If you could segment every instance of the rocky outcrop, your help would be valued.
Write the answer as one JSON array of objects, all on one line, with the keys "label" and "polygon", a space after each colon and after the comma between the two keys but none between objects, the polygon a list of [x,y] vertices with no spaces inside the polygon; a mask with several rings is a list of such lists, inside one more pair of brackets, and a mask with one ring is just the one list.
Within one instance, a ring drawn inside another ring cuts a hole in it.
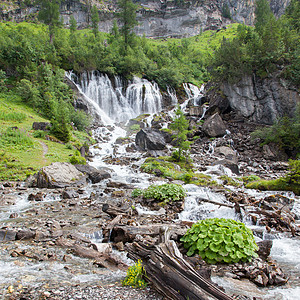
[{"label": "rocky outcrop", "polygon": [[[162,37],[187,37],[199,34],[203,31],[211,29],[216,30],[228,25],[232,22],[238,22],[250,25],[254,25],[254,10],[255,0],[228,0],[194,1],[178,1],[156,0],[142,0],[140,1],[133,1],[138,4],[137,19],[139,23],[135,29],[137,34],[155,38]],[[101,1],[71,0],[61,0],[61,15],[65,25],[69,27],[71,15],[75,18],[79,29],[90,27],[91,20],[90,11],[91,5],[96,5],[99,11],[100,21],[98,26],[100,31],[110,32],[113,25],[113,21],[115,17],[115,13],[118,9],[117,0],[110,1],[106,0]],[[0,11],[0,20],[21,21],[36,17],[38,10],[38,6],[26,5],[20,5],[16,2],[12,4],[6,4]],[[284,12],[285,7],[289,4],[290,0],[270,0],[271,9],[278,16]],[[222,13],[224,5],[228,5],[231,19],[224,17]]]},{"label": "rocky outcrop", "polygon": [[165,149],[166,145],[165,139],[163,135],[160,131],[146,128],[141,130],[136,134],[135,143],[137,143],[135,144],[143,150],[161,150]]},{"label": "rocky outcrop", "polygon": [[97,183],[105,179],[111,178],[111,174],[109,173],[113,172],[107,168],[103,168],[99,170],[89,165],[75,165],[76,169],[81,172],[87,175],[91,181],[93,183]]},{"label": "rocky outcrop", "polygon": [[215,114],[211,116],[206,120],[205,121],[202,126],[202,129],[205,134],[210,137],[220,137],[225,135],[226,133],[226,126],[218,113],[215,113]]},{"label": "rocky outcrop", "polygon": [[[300,95],[296,88],[290,86],[283,79],[275,77],[270,77],[263,79],[254,76],[245,75],[242,80],[235,84],[223,83],[220,87],[221,93],[214,93],[210,92],[208,96],[210,103],[209,111],[216,111],[225,112],[233,111],[238,116],[242,117],[259,124],[272,124],[279,118],[285,116],[293,116],[296,109],[297,103],[300,103]],[[224,111],[224,103],[228,102],[229,106],[225,105],[226,109]],[[216,98],[222,98],[224,101],[217,101]]]},{"label": "rocky outcrop", "polygon": [[74,165],[65,162],[63,163],[59,162],[55,162],[48,166],[41,168],[38,173],[34,175],[34,179],[31,181],[30,186],[34,186],[40,188],[61,188],[76,185],[80,185],[86,182],[86,176],[76,169]]}]

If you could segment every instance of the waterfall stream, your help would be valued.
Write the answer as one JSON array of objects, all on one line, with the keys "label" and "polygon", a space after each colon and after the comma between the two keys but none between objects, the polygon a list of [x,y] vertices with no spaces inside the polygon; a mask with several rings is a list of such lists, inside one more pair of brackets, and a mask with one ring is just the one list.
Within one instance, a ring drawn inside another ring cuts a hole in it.
[{"label": "waterfall stream", "polygon": [[[151,83],[145,79],[135,78],[125,86],[121,78],[116,75],[112,80],[106,75],[95,72],[83,74],[80,79],[73,74],[68,75],[93,106],[105,125],[96,129],[94,133],[101,142],[90,149],[94,159],[89,163],[96,168],[106,167],[114,171],[110,180],[131,185],[136,188],[145,188],[152,184],[152,175],[141,173],[137,168],[143,161],[142,153],[126,151],[125,146],[115,144],[118,137],[125,137],[126,131],[115,123],[124,122],[141,114],[153,114],[162,110],[162,96],[157,84]],[[263,297],[263,299],[273,299],[292,300],[296,299],[300,291],[299,277],[300,273],[300,256],[297,252],[300,246],[300,241],[296,238],[287,238],[282,235],[268,237],[275,240],[271,255],[279,261],[292,278],[291,283],[283,287],[258,289],[248,292],[253,297]],[[239,219],[232,207],[221,207],[212,203],[202,202],[201,199],[213,200],[217,203],[229,204],[223,193],[217,193],[207,187],[201,187],[191,184],[183,185],[187,192],[184,209],[178,216],[178,220],[196,221],[204,218],[217,217]],[[34,277],[40,278],[52,276],[58,282],[66,282],[70,279],[70,275],[62,263],[52,263],[42,262],[36,265],[29,263],[24,266],[15,265],[12,257],[0,262],[0,281],[2,286],[17,278],[26,282],[32,282]],[[125,273],[116,272],[112,275],[105,271],[98,273],[89,272],[88,268],[93,269],[92,264],[85,259],[77,258],[72,256],[72,260],[84,270],[71,278],[72,282],[90,282],[94,283],[107,280],[110,275],[110,280],[119,280]],[[1,210],[0,217],[1,222],[7,221],[10,212],[18,212],[22,217],[22,212],[33,206],[22,196],[16,194],[17,202],[6,210]],[[187,96],[183,108],[187,106],[188,101],[192,100],[194,105],[198,105],[198,100],[201,95],[201,90],[190,84],[184,85]],[[228,281],[223,278],[215,278],[214,280],[224,286],[229,293],[237,293],[246,290],[241,283]],[[135,161],[135,169],[129,164],[118,165],[106,162],[108,157],[129,158]],[[86,236],[98,243],[102,238],[102,233],[97,227],[98,221],[93,221],[90,226],[94,225],[95,231]],[[104,193],[107,181],[103,181],[97,185],[89,186],[84,193],[91,194],[95,189],[100,193]],[[289,196],[294,198],[296,202],[294,210],[300,219],[300,206],[299,198],[291,194]],[[60,200],[57,196],[49,194],[43,201],[51,203]],[[156,214],[159,212],[151,212],[137,204],[137,209],[140,214]],[[178,102],[175,92],[168,89],[173,104]],[[255,192],[257,198],[263,197],[269,193],[262,192]],[[167,181],[163,179],[154,183],[159,184]],[[208,155],[213,155],[213,146],[211,150]],[[245,193],[255,193],[252,191],[244,190]],[[246,217],[244,222],[250,224]],[[66,266],[72,268],[70,263]],[[230,175],[229,168],[226,172]],[[40,269],[45,271],[39,273]]]}]

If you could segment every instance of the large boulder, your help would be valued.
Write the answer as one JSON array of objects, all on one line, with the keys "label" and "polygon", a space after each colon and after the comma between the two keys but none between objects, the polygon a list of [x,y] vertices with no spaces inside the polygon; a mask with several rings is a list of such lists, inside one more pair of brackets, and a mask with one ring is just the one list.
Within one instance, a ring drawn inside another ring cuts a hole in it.
[{"label": "large boulder", "polygon": [[77,170],[75,166],[69,163],[65,162],[55,162],[48,166],[41,168],[34,176],[34,180],[30,184],[31,186],[35,186],[39,188],[61,188],[69,186],[80,185],[86,183],[86,176],[81,172]]},{"label": "large boulder", "polygon": [[166,142],[164,136],[160,131],[147,128],[145,128],[141,130],[136,134],[135,142],[138,147],[143,150],[162,150],[166,148]]},{"label": "large boulder", "polygon": [[106,168],[97,169],[87,164],[85,165],[75,165],[76,169],[81,172],[87,175],[89,179],[90,179],[92,183],[97,183],[105,179],[111,178],[111,174],[110,174],[112,171],[110,169]]},{"label": "large boulder", "polygon": [[202,126],[202,129],[204,133],[210,137],[220,137],[225,135],[226,133],[226,126],[218,113],[215,113],[206,120],[205,121]]},{"label": "large boulder", "polygon": [[51,123],[47,122],[34,122],[32,126],[32,129],[35,130],[39,130],[46,131],[50,129],[51,125]]}]

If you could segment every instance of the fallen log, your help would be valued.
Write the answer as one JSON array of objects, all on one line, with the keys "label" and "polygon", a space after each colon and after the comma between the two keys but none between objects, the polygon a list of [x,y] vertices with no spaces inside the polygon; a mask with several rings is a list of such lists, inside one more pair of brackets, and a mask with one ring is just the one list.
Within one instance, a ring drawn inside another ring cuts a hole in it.
[{"label": "fallen log", "polygon": [[[166,224],[150,224],[148,225],[131,226],[129,225],[115,225],[111,231],[110,237],[110,241],[116,242],[121,242],[125,243],[134,241],[136,236],[138,235],[154,237],[159,236],[161,232],[162,228],[166,226]],[[186,232],[189,227],[184,224],[168,224],[168,225],[172,239],[177,240],[179,236],[183,236]]]},{"label": "fallen log", "polygon": [[227,295],[209,280],[200,275],[183,257],[176,245],[175,241],[169,239],[169,232],[165,236],[163,242],[157,245],[149,244],[145,240],[141,239],[131,244],[127,245],[127,248],[129,257],[135,260],[142,259],[143,261],[147,279],[151,282],[156,290],[168,299],[173,300],[183,300],[187,299],[194,300],[206,300],[211,299],[232,300],[234,299]]}]

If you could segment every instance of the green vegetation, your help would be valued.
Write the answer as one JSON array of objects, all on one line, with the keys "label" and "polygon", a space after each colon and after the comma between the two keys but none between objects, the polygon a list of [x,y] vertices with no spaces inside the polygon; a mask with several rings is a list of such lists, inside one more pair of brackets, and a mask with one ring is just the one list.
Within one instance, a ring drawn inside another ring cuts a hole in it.
[{"label": "green vegetation", "polygon": [[239,25],[237,29],[237,36],[231,40],[224,38],[222,42],[221,47],[217,49],[214,56],[212,56],[211,69],[211,73],[214,80],[236,82],[240,80],[244,74],[250,74],[254,73],[263,78],[277,70],[281,70],[281,76],[291,81],[298,86],[300,85],[300,59],[299,51],[300,47],[299,30],[299,22],[300,6],[298,0],[291,1],[286,14],[277,20],[271,11],[268,0],[258,0],[256,3],[256,10],[255,29],[244,25]]},{"label": "green vegetation", "polygon": [[143,196],[143,198],[148,199],[153,199],[166,203],[170,201],[174,201],[183,200],[186,195],[186,193],[184,189],[181,185],[175,184],[163,184],[161,185],[153,185],[149,186],[146,190],[136,189],[133,191],[132,196],[134,197]]},{"label": "green vegetation", "polygon": [[152,174],[155,174],[159,176],[168,178],[169,177],[175,180],[181,180],[187,183],[192,183],[201,186],[217,186],[217,182],[211,179],[210,175],[206,175],[199,173],[194,173],[192,169],[192,165],[188,162],[189,163],[183,162],[177,162],[171,157],[160,157],[156,158],[147,158],[141,167],[144,172]]},{"label": "green vegetation", "polygon": [[80,152],[77,150],[75,150],[75,153],[70,157],[69,162],[72,164],[86,164],[86,160],[85,158],[81,156]]},{"label": "green vegetation", "polygon": [[263,144],[275,143],[291,157],[296,157],[300,155],[300,105],[298,105],[296,112],[294,117],[290,118],[288,117],[284,117],[278,120],[276,123],[269,127],[265,127],[252,133],[252,138],[260,138],[264,140]]},{"label": "green vegetation", "polygon": [[188,141],[187,136],[188,132],[189,122],[184,115],[178,104],[177,110],[175,112],[175,116],[172,123],[169,126],[173,133],[173,140],[175,140],[176,146],[175,146],[178,150],[172,156],[175,160],[179,162],[185,159],[187,162],[189,158],[189,154],[190,146],[191,142]]},{"label": "green vegetation", "polygon": [[[0,126],[0,180],[22,180],[42,167],[56,161],[68,161],[70,156],[74,152],[73,148],[67,149],[65,145],[47,140],[45,140],[46,136],[52,139],[49,132],[37,131],[32,130],[32,126],[33,122],[46,122],[47,120],[38,115],[31,107],[24,103],[20,97],[12,92],[0,93],[0,113],[1,111]],[[93,142],[86,133],[76,131],[72,131],[71,139],[70,143],[79,149],[84,144],[89,144]]]},{"label": "green vegetation", "polygon": [[259,180],[250,182],[246,184],[246,188],[263,190],[282,191],[293,191],[296,195],[300,195],[300,160],[290,160],[289,163],[290,172],[284,177],[273,180]]},{"label": "green vegetation", "polygon": [[147,282],[145,281],[144,277],[146,277],[146,273],[142,264],[142,260],[138,260],[136,264],[128,268],[126,278],[122,281],[122,285],[125,286],[131,286],[135,288],[144,288],[147,286]]},{"label": "green vegetation", "polygon": [[187,255],[191,256],[198,253],[205,261],[212,264],[220,262],[221,263],[236,263],[240,261],[251,261],[252,257],[257,257],[256,251],[258,250],[258,246],[256,245],[252,231],[241,222],[230,219],[222,219],[215,218],[209,219],[202,220],[194,224],[181,239],[186,249],[188,249]]}]

